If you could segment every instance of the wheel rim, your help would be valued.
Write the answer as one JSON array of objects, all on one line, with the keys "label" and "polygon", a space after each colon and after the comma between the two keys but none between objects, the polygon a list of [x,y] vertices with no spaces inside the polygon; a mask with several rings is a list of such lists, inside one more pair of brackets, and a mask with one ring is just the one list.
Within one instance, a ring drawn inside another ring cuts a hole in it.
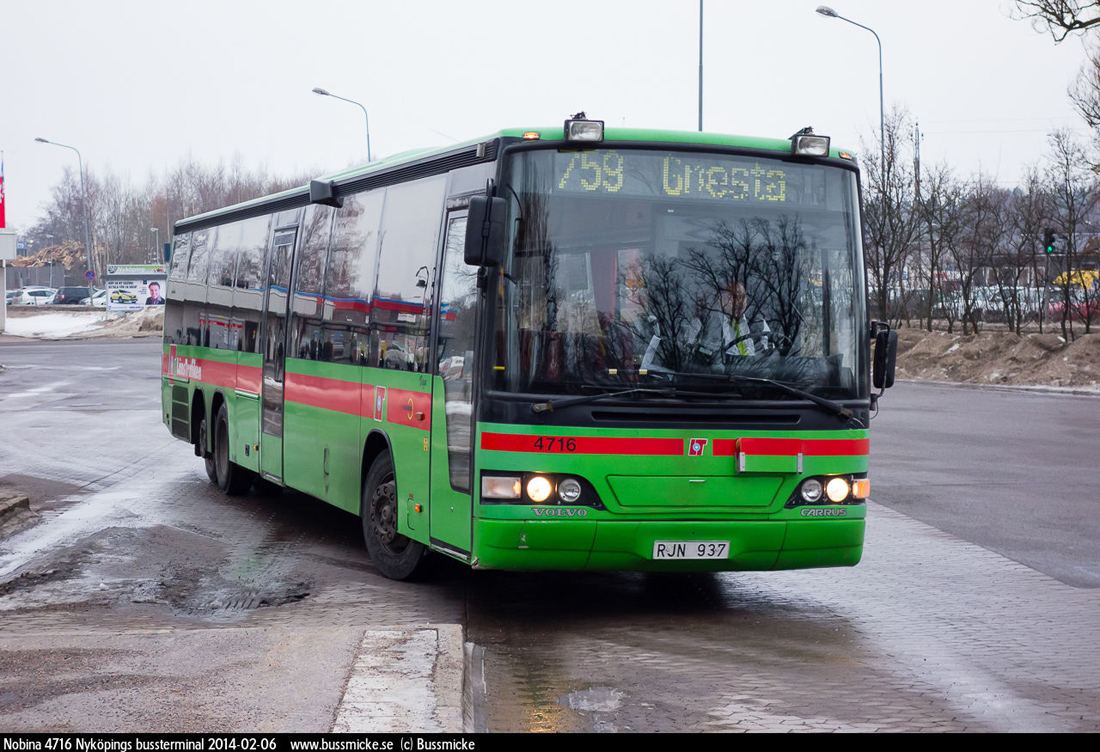
[{"label": "wheel rim", "polygon": [[224,421],[218,421],[215,437],[215,446],[214,450],[216,461],[216,466],[219,479],[226,477],[228,469],[228,436],[227,427]]},{"label": "wheel rim", "polygon": [[395,555],[402,553],[408,547],[409,539],[397,532],[397,520],[398,514],[395,482],[393,476],[389,476],[375,488],[371,500],[371,525],[374,537],[379,544],[388,552]]}]

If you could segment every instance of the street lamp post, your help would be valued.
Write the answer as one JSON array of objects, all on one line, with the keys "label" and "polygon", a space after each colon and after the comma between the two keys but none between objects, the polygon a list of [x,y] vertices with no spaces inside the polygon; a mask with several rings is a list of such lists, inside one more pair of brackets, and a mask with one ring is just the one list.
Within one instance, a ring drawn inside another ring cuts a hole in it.
[{"label": "street lamp post", "polygon": [[883,81],[882,48],[881,41],[877,33],[872,29],[840,15],[830,7],[822,5],[816,8],[816,12],[826,17],[837,18],[868,31],[873,34],[878,44],[879,60],[880,98],[880,145],[881,153],[880,158],[881,162],[880,166],[883,183],[883,188],[885,192],[885,143]]},{"label": "street lamp post", "polygon": [[700,0],[699,5],[699,72],[698,115],[698,128],[699,132],[703,132],[703,9],[703,0]]},{"label": "street lamp post", "polygon": [[161,251],[159,241],[159,228],[155,227],[149,228],[154,234],[154,247],[153,262],[156,263],[161,259]]},{"label": "street lamp post", "polygon": [[[37,137],[35,141],[73,150],[77,153],[81,180],[82,203],[86,253],[87,259],[88,271],[93,271],[91,245],[87,211],[87,206],[82,159],[79,150],[72,146],[50,141],[41,137]],[[92,280],[88,279],[89,298],[93,295]]]},{"label": "street lamp post", "polygon": [[355,105],[361,108],[364,114],[366,126],[367,146],[367,150],[368,164],[371,160],[370,138],[369,127],[369,117],[365,106],[356,101],[333,94],[324,89],[319,87],[314,87],[311,92],[319,95],[332,97]]}]

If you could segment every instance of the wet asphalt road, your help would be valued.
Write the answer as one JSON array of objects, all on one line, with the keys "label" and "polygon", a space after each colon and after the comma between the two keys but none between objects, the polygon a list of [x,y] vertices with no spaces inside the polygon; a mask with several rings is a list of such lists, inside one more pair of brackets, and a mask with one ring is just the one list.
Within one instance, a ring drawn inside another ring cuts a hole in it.
[{"label": "wet asphalt road", "polygon": [[[111,731],[323,731],[330,729],[358,643],[366,629],[439,623],[463,623],[472,650],[469,728],[485,731],[700,731],[799,730],[1100,731],[1100,594],[1093,519],[1076,502],[1090,491],[1080,460],[1052,446],[1056,462],[1033,450],[1069,435],[1095,447],[1096,400],[901,385],[885,398],[873,439],[872,495],[888,506],[871,505],[865,561],[855,569],[667,578],[627,574],[472,573],[444,562],[427,584],[394,583],[377,576],[359,541],[357,519],[296,493],[228,499],[211,487],[188,446],[169,437],[159,420],[159,343],[153,340],[13,344],[0,339],[0,486],[29,493],[39,518],[35,526],[0,541],[0,729]],[[1000,434],[992,421],[1004,418],[1016,428]],[[1015,438],[1025,424],[1035,442]]]}]

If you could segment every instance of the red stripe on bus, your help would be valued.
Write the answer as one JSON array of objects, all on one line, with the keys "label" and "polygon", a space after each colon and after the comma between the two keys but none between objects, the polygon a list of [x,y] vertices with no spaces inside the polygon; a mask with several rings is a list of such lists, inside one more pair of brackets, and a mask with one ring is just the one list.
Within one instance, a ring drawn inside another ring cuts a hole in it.
[{"label": "red stripe on bus", "polygon": [[869,454],[869,439],[800,439],[757,437],[744,437],[740,439],[718,439],[713,442],[713,456],[736,456],[738,441],[745,453],[750,456],[794,456],[801,453],[805,456],[860,456]]},{"label": "red stripe on bus", "polygon": [[260,395],[262,379],[262,368],[253,366],[248,366],[238,365],[237,372],[236,389],[249,392]]},{"label": "red stripe on bus", "polygon": [[285,373],[285,400],[305,405],[353,415],[361,415],[361,392],[362,386],[358,383],[294,373]]},{"label": "red stripe on bus", "polygon": [[659,456],[682,456],[685,452],[685,440],[681,439],[599,437],[571,437],[492,433],[482,433],[481,448],[485,450],[542,453]]},{"label": "red stripe on bus", "polygon": [[198,358],[178,357],[173,371],[172,354],[162,354],[162,376],[176,376],[228,389],[239,389],[259,394],[260,390],[262,372],[260,368]]},{"label": "red stripe on bus", "polygon": [[236,387],[236,364],[197,358],[177,357],[175,375],[214,386],[231,389]]},{"label": "red stripe on bus", "polygon": [[333,300],[333,306],[335,310],[345,311],[352,310],[361,312],[365,314],[369,314],[371,310],[371,305],[365,301],[359,300]]},{"label": "red stripe on bus", "polygon": [[431,394],[398,389],[390,387],[387,391],[385,399],[386,418],[389,422],[424,430],[430,430],[431,406]]}]

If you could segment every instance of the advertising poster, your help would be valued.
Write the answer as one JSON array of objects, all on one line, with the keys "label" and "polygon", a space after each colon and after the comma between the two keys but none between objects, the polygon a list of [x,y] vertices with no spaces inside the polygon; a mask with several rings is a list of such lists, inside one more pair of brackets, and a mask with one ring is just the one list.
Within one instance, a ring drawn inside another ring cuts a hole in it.
[{"label": "advertising poster", "polygon": [[121,312],[139,310],[147,307],[164,305],[165,282],[167,275],[167,267],[161,263],[150,265],[109,265],[105,281],[108,294],[107,308],[110,312]]}]

